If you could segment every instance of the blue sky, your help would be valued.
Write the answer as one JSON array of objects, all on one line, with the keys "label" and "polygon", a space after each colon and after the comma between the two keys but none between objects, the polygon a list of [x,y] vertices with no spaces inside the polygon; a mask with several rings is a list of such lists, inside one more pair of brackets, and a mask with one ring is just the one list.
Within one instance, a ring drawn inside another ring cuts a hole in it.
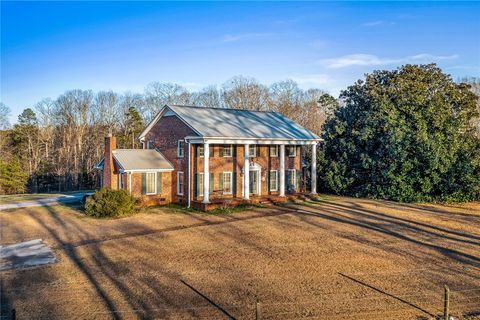
[{"label": "blue sky", "polygon": [[402,64],[436,62],[455,79],[465,76],[480,76],[480,3],[420,2],[190,2],[7,2],[1,1],[1,101],[12,109],[12,123],[24,107],[30,107],[43,98],[55,98],[68,89],[83,89],[143,92],[144,86],[153,81],[176,82],[194,91],[211,84],[220,85],[234,75],[251,76],[266,84],[290,78],[297,81],[302,88],[317,87],[328,91],[335,95],[368,72],[378,69],[392,69]]}]

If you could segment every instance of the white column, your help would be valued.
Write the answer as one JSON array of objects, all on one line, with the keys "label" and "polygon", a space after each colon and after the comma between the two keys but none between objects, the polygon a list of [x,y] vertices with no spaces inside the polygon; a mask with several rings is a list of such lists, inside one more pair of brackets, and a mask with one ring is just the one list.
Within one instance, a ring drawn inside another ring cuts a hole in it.
[{"label": "white column", "polygon": [[249,145],[245,143],[244,148],[244,181],[243,188],[244,192],[243,199],[245,200],[249,200],[249,196],[250,190],[249,185],[250,181],[249,174],[249,166],[250,168],[249,161]]},{"label": "white column", "polygon": [[203,184],[204,182],[203,191],[203,203],[209,203],[209,176],[210,178],[209,171],[209,143],[204,143],[204,171]]},{"label": "white column", "polygon": [[312,145],[312,151],[311,170],[311,194],[316,194],[317,192],[316,188],[317,186],[317,175],[316,156],[316,151],[317,147],[316,143]]},{"label": "white column", "polygon": [[280,161],[280,175],[279,179],[280,187],[279,195],[281,196],[285,196],[285,145],[281,144],[283,145],[280,145],[280,155],[279,153]]}]

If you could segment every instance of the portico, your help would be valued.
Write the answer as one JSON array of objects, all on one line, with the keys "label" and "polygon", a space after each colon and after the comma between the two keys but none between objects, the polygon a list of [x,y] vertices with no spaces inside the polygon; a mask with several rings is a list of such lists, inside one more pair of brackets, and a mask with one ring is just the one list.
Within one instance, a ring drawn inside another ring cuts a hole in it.
[{"label": "portico", "polygon": [[[286,187],[293,178],[290,177],[290,181],[286,181],[286,172],[295,170],[298,171],[298,166],[292,162],[294,157],[300,158],[301,154],[296,155],[286,154],[286,148],[303,148],[310,147],[313,156],[310,171],[312,177],[310,190],[308,192],[314,194],[316,193],[316,151],[317,141],[299,140],[264,139],[220,139],[216,138],[204,139],[200,139],[197,137],[187,137],[186,142],[195,148],[201,146],[203,151],[200,161],[203,162],[201,173],[202,179],[202,188],[201,203],[206,204],[211,203],[212,191],[217,193],[214,198],[218,200],[218,189],[217,184],[212,188],[210,178],[213,176],[211,171],[217,171],[219,161],[231,161],[237,163],[239,170],[231,169],[236,179],[234,179],[240,181],[241,193],[230,193],[224,197],[241,199],[246,202],[250,201],[252,196],[255,197],[273,195],[280,198],[286,196]],[[213,146],[217,146],[217,148],[225,148],[225,146],[231,146],[238,152],[233,152],[232,157],[212,157],[211,152]],[[271,157],[276,161],[265,161],[264,154],[251,154],[251,150],[259,150],[253,148],[261,148],[269,150],[277,149],[277,154]],[[300,193],[300,186],[296,185],[295,190]],[[260,163],[269,163],[264,167]],[[253,180],[255,184],[252,191],[252,186]],[[217,183],[224,184],[224,180]],[[262,190],[267,190],[267,192],[262,192]],[[210,163],[214,160],[214,164]]]}]

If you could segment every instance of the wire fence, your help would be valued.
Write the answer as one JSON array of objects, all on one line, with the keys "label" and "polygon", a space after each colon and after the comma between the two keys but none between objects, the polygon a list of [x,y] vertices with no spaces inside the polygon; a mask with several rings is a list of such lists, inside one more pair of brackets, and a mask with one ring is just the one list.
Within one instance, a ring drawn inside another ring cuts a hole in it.
[{"label": "wire fence", "polygon": [[[219,318],[234,319],[322,319],[326,318],[337,319],[364,319],[368,318],[379,319],[392,319],[396,318],[413,319],[445,319],[445,314],[453,315],[455,319],[480,319],[480,287],[449,291],[447,287],[444,296],[439,293],[428,292],[409,294],[389,294],[388,296],[374,295],[347,298],[345,293],[331,293],[312,296],[296,296],[297,301],[258,300],[247,303],[235,303],[219,304],[206,300],[210,303],[174,306],[170,305],[141,308],[134,307],[126,309],[83,311],[71,317],[80,319],[113,318],[128,316],[156,318],[183,317],[201,319],[215,319]],[[53,290],[63,291],[62,298],[68,301],[68,296],[76,296],[78,290],[85,291],[85,288],[56,288]],[[16,320],[18,313],[15,309],[1,313],[0,320]],[[381,308],[388,299],[392,301],[397,300],[398,304],[391,304],[387,309]],[[338,301],[334,308],[320,305],[330,301]],[[355,311],[351,311],[348,306],[355,306]]]}]

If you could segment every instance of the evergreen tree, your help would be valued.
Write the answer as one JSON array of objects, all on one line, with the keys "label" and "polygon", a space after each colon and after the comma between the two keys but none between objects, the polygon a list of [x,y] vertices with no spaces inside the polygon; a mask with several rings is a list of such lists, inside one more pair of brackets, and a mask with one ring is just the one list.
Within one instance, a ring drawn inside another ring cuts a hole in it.
[{"label": "evergreen tree", "polygon": [[466,84],[457,84],[434,65],[406,65],[394,71],[377,71],[367,76],[365,81],[360,80],[341,94],[344,103],[326,123],[324,136],[325,142],[324,159],[326,167],[322,177],[329,188],[336,193],[345,195],[389,199],[399,201],[464,200],[480,199],[480,143],[474,136],[474,129],[471,121],[476,115],[476,97]]},{"label": "evergreen tree", "polygon": [[28,174],[22,168],[18,159],[13,159],[8,162],[0,161],[0,194],[10,194],[23,193],[26,191],[26,187],[28,180]]}]

